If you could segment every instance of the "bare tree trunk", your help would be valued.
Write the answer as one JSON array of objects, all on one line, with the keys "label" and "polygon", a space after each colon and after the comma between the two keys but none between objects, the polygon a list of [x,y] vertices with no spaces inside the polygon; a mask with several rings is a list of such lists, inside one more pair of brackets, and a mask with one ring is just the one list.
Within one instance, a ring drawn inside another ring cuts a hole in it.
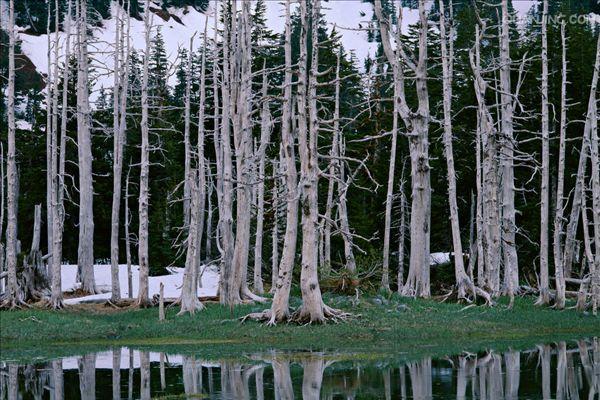
[{"label": "bare tree trunk", "polygon": [[[548,267],[549,253],[548,235],[549,227],[549,167],[549,151],[550,133],[549,120],[548,75],[547,34],[548,4],[548,0],[543,0],[542,28],[542,75],[541,80],[542,98],[541,125],[542,153],[541,175],[542,180],[541,187],[541,198],[540,235],[540,281],[539,285],[540,295],[538,301],[541,305],[550,303],[549,288],[549,265]],[[557,200],[557,204],[563,200]],[[559,307],[564,308],[564,304]]]},{"label": "bare tree trunk", "polygon": [[7,288],[3,299],[2,306],[8,308],[13,308],[18,306],[22,303],[23,299],[19,298],[19,293],[17,281],[17,179],[16,156],[15,125],[15,31],[14,3],[13,0],[9,0],[9,14],[8,27],[9,43],[7,101],[8,139],[7,162],[7,217],[6,240],[6,262],[8,275]]},{"label": "bare tree trunk", "polygon": [[[562,248],[562,241],[564,221],[564,184],[567,116],[566,118],[567,105],[567,94],[566,90],[567,80],[566,38],[565,35],[565,23],[563,22],[561,26],[562,60],[561,87],[560,122],[560,133],[558,169],[558,176],[556,197],[553,242],[553,247],[555,271],[556,299],[556,304],[557,308],[564,308],[565,304],[565,279],[564,262]],[[547,0],[545,0],[544,7],[547,8]]]},{"label": "bare tree trunk", "polygon": [[[400,28],[396,33],[396,51],[392,48],[390,37],[390,19],[384,19],[382,9],[381,0],[375,0],[375,13],[378,21],[384,52],[388,61],[394,69],[395,94],[394,99],[395,109],[402,118],[409,134],[409,147],[411,159],[412,191],[411,222],[411,243],[409,272],[406,283],[403,288],[403,295],[423,297],[430,297],[430,269],[429,265],[430,209],[431,191],[428,146],[428,129],[430,116],[427,83],[427,34],[428,26],[425,1],[419,0],[419,34],[418,45],[419,49],[417,59],[413,60],[407,55],[403,48]],[[404,79],[404,63],[415,75],[415,80],[418,102],[418,107],[415,112],[411,111],[406,102]],[[398,27],[402,25],[402,13],[400,7]]]},{"label": "bare tree trunk", "polygon": [[469,289],[475,296],[475,291],[473,283],[465,271],[458,212],[456,181],[456,175],[454,164],[452,137],[452,119],[451,110],[452,94],[453,64],[454,60],[453,43],[454,37],[452,0],[450,1],[449,12],[451,20],[450,29],[447,35],[446,30],[446,25],[444,4],[443,0],[439,0],[440,14],[440,29],[442,60],[443,79],[444,139],[445,156],[447,161],[448,195],[453,243],[454,252],[455,274],[458,296],[460,298],[464,298]]},{"label": "bare tree trunk", "polygon": [[[191,195],[190,178],[192,177],[191,168],[191,164],[192,152],[190,139],[191,107],[191,78],[193,54],[193,41],[194,37],[192,36],[189,49],[185,79],[184,112],[184,182],[183,205],[183,210],[184,220],[183,224],[185,229],[189,229],[190,219],[190,211]],[[200,107],[202,107],[203,103],[200,103]]]},{"label": "bare tree trunk", "polygon": [[220,162],[217,158],[217,166],[222,169],[218,174],[221,182],[217,184],[220,189],[219,219],[221,263],[220,268],[220,304],[235,304],[240,302],[239,293],[234,290],[232,283],[234,273],[233,261],[234,243],[232,210],[233,206],[233,194],[232,177],[233,171],[231,149],[230,126],[231,99],[230,94],[230,59],[231,25],[225,17],[222,48],[223,60],[221,87],[222,101],[222,108],[220,138],[218,142],[218,151]]},{"label": "bare tree trunk", "polygon": [[[597,118],[597,98],[596,96],[598,77],[600,73],[600,37],[597,44],[596,58],[594,72],[594,78],[591,91],[587,119],[591,119],[588,123],[590,127],[589,132],[590,150],[591,172],[592,206],[593,214],[595,259],[593,260],[594,268],[591,268],[593,314],[596,316],[599,291],[600,271],[600,155]],[[590,260],[590,265],[592,264],[592,260]]]},{"label": "bare tree trunk", "polygon": [[340,222],[340,229],[344,245],[344,253],[346,264],[346,269],[352,274],[356,272],[356,263],[353,250],[354,245],[352,234],[350,231],[347,207],[347,194],[349,186],[351,182],[351,176],[346,182],[344,161],[345,151],[345,143],[342,130],[340,128],[340,88],[341,84],[340,71],[341,48],[337,55],[336,70],[335,101],[333,120],[333,129],[334,141],[338,148],[335,154],[339,155],[340,159],[337,163],[339,176],[338,193],[338,214]]},{"label": "bare tree trunk", "polygon": [[198,218],[199,214],[198,210],[199,206],[198,169],[191,169],[189,179],[191,199],[190,207],[191,211],[187,240],[187,250],[186,263],[183,280],[183,285],[181,295],[181,308],[179,315],[186,313],[194,314],[195,311],[203,308],[202,304],[198,301],[197,290],[196,271],[199,267],[198,263],[199,259],[198,256],[199,250],[197,246],[199,243],[197,235],[199,227]]},{"label": "bare tree trunk", "polygon": [[[315,17],[318,21],[318,14],[320,10],[320,0],[315,0],[312,4],[313,17],[312,24],[313,31],[312,40],[312,60],[310,72],[307,77],[307,69],[308,31],[311,19],[308,14],[306,1],[301,3],[300,8],[301,27],[300,32],[300,52],[298,64],[298,140],[301,169],[302,232],[301,271],[301,279],[300,284],[302,295],[303,303],[298,315],[299,320],[305,320],[319,323],[325,320],[317,270],[317,241],[318,209],[317,196],[318,174],[317,146],[318,132],[318,121],[316,105],[316,92],[318,65],[318,38]],[[307,107],[310,113],[307,117]]]},{"label": "bare tree trunk", "polygon": [[261,132],[260,145],[258,149],[257,156],[259,164],[258,169],[257,208],[256,227],[256,231],[254,251],[254,290],[259,294],[263,294],[264,290],[262,276],[262,261],[263,233],[264,216],[265,166],[265,151],[270,139],[272,127],[272,123],[269,106],[268,95],[268,83],[266,71],[266,61],[263,67],[262,105],[261,116]]},{"label": "bare tree trunk", "polygon": [[212,258],[212,245],[213,225],[212,221],[213,217],[213,206],[212,202],[213,192],[213,184],[214,186],[210,163],[207,163],[206,167],[207,185],[207,206],[206,229],[205,259],[207,263]]},{"label": "bare tree trunk", "polygon": [[88,51],[87,22],[87,0],[77,0],[77,54],[78,58],[77,93],[77,141],[79,164],[79,232],[78,255],[78,265],[81,271],[82,290],[93,295],[97,292],[95,285],[93,245],[94,233],[93,200],[92,155],[90,125],[91,113],[89,103]]},{"label": "bare tree trunk", "polygon": [[[57,93],[58,69],[58,51],[59,47],[58,32],[57,28],[55,32],[54,39],[51,41],[52,36],[50,31],[51,15],[51,1],[47,0],[47,27],[46,31],[47,37],[47,58],[48,68],[46,90],[46,112],[47,116],[46,121],[46,195],[47,245],[48,253],[51,253],[53,242],[53,224],[52,215],[53,199],[55,191],[54,186],[54,173],[55,163],[53,163],[53,154],[56,144],[56,137],[57,121],[56,117],[57,109]],[[55,0],[55,23],[57,23],[59,14],[58,8],[58,4]],[[54,66],[52,62],[52,47],[54,50]]]},{"label": "bare tree trunk", "polygon": [[[113,158],[113,198],[111,220],[111,276],[112,290],[111,301],[118,301],[121,297],[119,275],[119,229],[122,182],[123,156],[126,126],[126,114],[129,72],[129,58],[130,46],[129,41],[130,23],[129,12],[126,16],[127,28],[125,33],[120,11],[117,11],[117,25],[115,42],[113,104],[114,113],[113,118],[113,133],[114,137]],[[124,53],[123,46],[127,46]],[[124,54],[124,59],[120,58]]]},{"label": "bare tree trunk", "polygon": [[[252,84],[251,57],[251,2],[242,2],[242,9],[239,24],[239,30],[235,32],[238,40],[234,43],[234,74],[240,74],[232,79],[232,90],[235,101],[231,104],[237,108],[232,112],[236,155],[236,163],[237,183],[236,192],[237,196],[236,203],[237,211],[235,243],[233,258],[233,292],[240,292],[232,295],[232,305],[238,298],[260,301],[264,299],[251,293],[248,287],[247,278],[250,239],[252,191],[251,186],[252,164],[252,149],[251,88]],[[232,22],[236,20],[234,15]]]},{"label": "bare tree trunk", "polygon": [[277,175],[278,171],[278,165],[275,159],[272,163],[273,182],[272,193],[272,200],[273,218],[272,235],[271,274],[271,288],[270,293],[275,293],[278,274],[279,254],[279,188],[277,183],[279,179]]},{"label": "bare tree trunk", "polygon": [[139,283],[138,296],[136,304],[141,307],[146,307],[150,304],[148,282],[149,265],[148,254],[148,223],[149,181],[149,145],[148,98],[148,86],[149,64],[151,41],[150,43],[152,25],[149,6],[150,2],[146,0],[146,5],[144,13],[145,39],[145,47],[143,67],[142,88],[141,98],[142,105],[141,128],[141,151],[140,174],[139,201],[139,226],[138,243]]},{"label": "bare tree trunk", "polygon": [[[189,194],[191,198],[188,207],[189,220],[186,220],[187,228],[187,252],[181,297],[181,309],[178,315],[189,313],[193,315],[195,311],[204,308],[198,299],[197,293],[200,263],[200,250],[202,241],[202,232],[204,225],[202,218],[204,211],[204,187],[205,183],[204,156],[204,128],[205,120],[204,105],[206,96],[205,83],[205,50],[203,50],[202,57],[200,88],[200,98],[198,122],[197,167],[193,169],[189,166],[186,178]],[[191,75],[191,56],[188,62],[187,76]],[[193,37],[190,41],[190,55],[193,48]],[[206,48],[206,27],[204,49]],[[189,93],[185,95],[189,97]]]},{"label": "bare tree trunk", "polygon": [[511,299],[511,305],[518,285],[518,262],[515,233],[516,232],[514,194],[514,172],[513,103],[513,99],[510,76],[511,70],[508,0],[502,0],[501,6],[502,10],[502,20],[500,40],[500,75],[501,101],[500,109],[502,141],[503,145],[501,158],[502,179],[501,183],[502,191],[502,246],[504,269],[504,278],[505,292]]},{"label": "bare tree trunk", "polygon": [[[475,76],[474,87],[478,104],[478,135],[481,139],[480,143],[483,156],[481,172],[481,198],[480,203],[482,224],[484,231],[482,236],[485,240],[485,253],[482,249],[482,257],[485,256],[485,283],[490,289],[493,296],[497,296],[500,291],[500,229],[498,193],[498,184],[497,179],[498,175],[496,137],[497,133],[491,114],[485,100],[485,94],[488,85],[481,75],[480,50],[480,40],[485,30],[485,26],[481,20],[482,26],[476,25],[475,46],[470,52],[470,58],[471,68]],[[480,275],[479,280],[482,286],[482,280]]]},{"label": "bare tree trunk", "polygon": [[[198,224],[197,241],[196,247],[197,251],[196,257],[195,282],[195,287],[201,287],[201,273],[200,269],[201,263],[201,252],[204,226],[206,202],[206,178],[207,172],[204,147],[205,143],[205,113],[206,91],[206,50],[208,47],[207,28],[208,24],[208,18],[205,22],[204,33],[204,49],[202,53],[201,66],[200,101],[198,119],[197,144],[198,190],[198,208],[194,211],[198,213],[196,219]],[[207,228],[207,235],[209,234]]]},{"label": "bare tree trunk", "polygon": [[[63,308],[61,276],[63,231],[64,223],[64,190],[66,147],[67,114],[68,102],[68,85],[63,85],[61,118],[60,137],[60,145],[55,143],[53,150],[53,177],[54,181],[53,186],[52,200],[54,203],[52,207],[53,232],[52,257],[50,261],[52,264],[52,276],[50,306],[55,309]],[[66,33],[63,75],[62,82],[68,82],[69,76],[69,68],[67,67],[70,57],[71,15],[72,17],[72,2],[69,0],[68,3],[64,29]],[[58,85],[56,89],[58,93]]]},{"label": "bare tree trunk", "polygon": [[404,188],[405,182],[404,173],[406,164],[404,164],[402,170],[399,186],[400,206],[400,218],[398,242],[398,259],[397,288],[398,294],[401,294],[404,286],[404,270],[405,248],[406,220],[406,213],[407,201]]},{"label": "bare tree trunk", "polygon": [[282,145],[285,164],[285,182],[287,207],[286,212],[286,225],[282,255],[278,270],[278,274],[275,292],[270,313],[270,323],[281,322],[289,317],[289,299],[296,248],[298,225],[298,211],[297,174],[294,145],[294,136],[291,129],[292,109],[292,60],[291,37],[291,0],[286,0],[285,7],[286,20],[285,25],[285,37],[284,50],[285,54],[284,95],[281,125],[282,135]]},{"label": "bare tree trunk", "polygon": [[386,44],[390,42],[388,21],[383,21],[380,0],[375,0],[375,10],[380,26],[381,35],[384,42],[384,49],[387,49],[386,54],[388,61],[391,65],[393,73],[394,85],[394,100],[391,139],[391,143],[387,187],[385,210],[383,256],[382,275],[381,288],[385,291],[390,291],[389,284],[389,257],[391,221],[391,216],[393,201],[393,189],[396,159],[396,155],[398,128],[399,103],[401,98],[401,84],[399,75],[401,67],[396,55],[392,55],[393,51]]},{"label": "bare tree trunk", "polygon": [[133,298],[133,284],[132,269],[131,246],[131,238],[129,228],[131,220],[131,215],[129,207],[129,191],[130,177],[131,167],[129,167],[127,174],[125,188],[125,202],[124,206],[125,210],[125,221],[124,225],[125,235],[125,248],[126,252],[127,272],[128,294],[128,298]]},{"label": "bare tree trunk", "polygon": [[404,289],[404,294],[413,294],[419,297],[430,297],[430,257],[429,253],[431,192],[428,146],[429,103],[427,85],[427,34],[428,26],[424,0],[419,0],[420,25],[419,32],[419,48],[418,63],[415,70],[418,101],[417,117],[411,119],[411,131],[409,139],[409,145],[411,156],[412,195],[411,218],[411,242],[409,274]]}]

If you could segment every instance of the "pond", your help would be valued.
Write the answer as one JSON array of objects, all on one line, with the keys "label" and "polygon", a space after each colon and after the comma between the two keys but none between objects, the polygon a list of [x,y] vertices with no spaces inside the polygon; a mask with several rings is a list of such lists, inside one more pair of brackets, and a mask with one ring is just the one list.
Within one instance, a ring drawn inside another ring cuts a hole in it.
[{"label": "pond", "polygon": [[200,399],[437,399],[593,399],[600,394],[600,339],[594,339],[540,345],[523,351],[467,353],[438,358],[420,356],[413,358],[408,354],[391,355],[379,361],[364,354],[310,352],[272,352],[244,355],[237,359],[205,360],[199,350],[183,350],[172,354],[124,348],[24,365],[0,361],[0,399]]}]

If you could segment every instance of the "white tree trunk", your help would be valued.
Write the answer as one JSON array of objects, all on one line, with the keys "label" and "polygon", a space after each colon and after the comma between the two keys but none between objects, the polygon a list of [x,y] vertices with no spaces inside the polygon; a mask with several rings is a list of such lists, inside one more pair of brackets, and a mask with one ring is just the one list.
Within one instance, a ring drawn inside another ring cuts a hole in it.
[{"label": "white tree trunk", "polygon": [[270,293],[274,294],[276,286],[278,274],[279,254],[279,189],[277,172],[278,174],[278,166],[277,161],[273,160],[272,165],[272,180],[273,178],[272,197],[273,223],[272,230],[272,243],[271,266],[271,288]]},{"label": "white tree trunk", "polygon": [[[542,26],[542,68],[541,87],[542,95],[541,128],[542,150],[541,176],[542,180],[541,186],[540,247],[540,279],[539,286],[540,294],[538,302],[542,304],[548,304],[550,300],[549,291],[549,246],[548,242],[549,226],[549,178],[550,168],[549,163],[550,151],[549,146],[550,138],[548,84],[548,70],[547,37],[548,1],[544,0],[543,3]],[[557,204],[563,200],[557,200]]]},{"label": "white tree trunk", "polygon": [[282,146],[285,166],[286,214],[286,224],[282,254],[279,266],[276,286],[270,314],[270,323],[282,321],[289,317],[289,299],[294,262],[295,258],[298,227],[298,214],[297,173],[295,157],[295,151],[294,136],[291,129],[292,111],[292,61],[291,38],[291,0],[286,0],[285,7],[285,40],[284,44],[285,60],[285,70],[283,86],[284,93],[281,126],[282,134]]},{"label": "white tree trunk", "polygon": [[[556,298],[556,304],[558,308],[564,308],[565,304],[565,275],[562,248],[562,237],[564,234],[564,186],[565,164],[566,140],[566,131],[567,119],[566,115],[567,107],[567,94],[566,90],[567,80],[566,38],[565,35],[565,24],[564,21],[561,25],[562,58],[561,81],[560,127],[559,152],[557,171],[558,170],[553,239],[553,248],[555,272]],[[543,3],[547,8],[547,0]]]},{"label": "white tree trunk", "polygon": [[502,0],[502,12],[500,42],[500,82],[501,96],[500,113],[501,117],[502,153],[500,158],[501,162],[502,176],[501,184],[502,190],[502,247],[504,270],[504,291],[511,299],[511,303],[518,286],[518,259],[516,249],[516,240],[515,235],[516,231],[514,193],[514,172],[513,103],[513,98],[511,84],[510,29],[509,23],[508,0]]},{"label": "white tree trunk", "polygon": [[[265,170],[265,151],[270,139],[272,127],[272,123],[269,106],[268,95],[268,82],[266,72],[263,72],[262,101],[261,118],[261,132],[260,145],[256,155],[259,164],[258,171],[257,208],[255,245],[254,248],[254,288],[258,295],[264,292],[262,276],[262,258],[263,236],[264,212]],[[266,64],[263,64],[263,71],[266,69]]]},{"label": "white tree trunk", "polygon": [[[123,154],[125,140],[127,99],[129,75],[129,54],[130,50],[129,39],[130,20],[129,15],[125,16],[127,23],[126,33],[121,16],[121,7],[117,7],[117,25],[115,41],[113,102],[113,139],[114,143],[113,150],[113,198],[111,218],[111,276],[112,290],[111,301],[118,301],[121,297],[119,277],[119,241],[120,211],[122,184]],[[122,49],[126,46],[125,53]],[[120,57],[125,54],[124,58]]]},{"label": "white tree trunk", "polygon": [[81,272],[82,290],[93,295],[97,292],[95,285],[93,245],[94,235],[93,200],[92,152],[90,125],[91,113],[89,103],[88,51],[87,22],[87,0],[77,0],[77,58],[78,62],[77,75],[77,139],[79,175],[79,232],[78,255],[78,266]]},{"label": "white tree trunk", "polygon": [[220,167],[218,187],[219,211],[220,247],[221,256],[220,273],[220,284],[219,291],[221,304],[235,304],[240,302],[239,293],[232,286],[232,279],[234,274],[232,261],[234,249],[233,222],[232,212],[233,204],[233,195],[232,176],[233,172],[231,148],[230,125],[231,100],[230,95],[230,51],[231,27],[226,17],[223,32],[222,55],[222,75],[221,84],[222,104],[220,138],[215,142],[218,147],[217,167]]},{"label": "white tree trunk", "polygon": [[17,281],[17,179],[16,156],[15,123],[15,33],[14,3],[13,0],[9,0],[9,13],[8,28],[9,44],[7,99],[8,140],[7,159],[7,217],[6,240],[6,261],[8,276],[7,286],[6,291],[2,305],[9,308],[12,308],[19,305],[22,301],[19,297],[19,293]]},{"label": "white tree trunk", "polygon": [[141,152],[140,175],[138,208],[139,218],[138,249],[139,275],[139,285],[137,302],[136,304],[142,308],[150,304],[148,283],[149,265],[148,255],[149,251],[148,244],[148,231],[149,175],[149,125],[148,116],[149,112],[148,95],[148,86],[149,64],[151,41],[151,33],[152,25],[149,7],[151,3],[147,0],[144,12],[145,38],[145,47],[143,67],[142,87],[141,100],[142,104],[141,129]]},{"label": "white tree trunk", "polygon": [[450,31],[446,34],[446,24],[444,4],[443,0],[439,0],[440,14],[440,35],[442,59],[443,81],[443,103],[444,117],[443,121],[444,129],[444,135],[443,135],[445,154],[447,162],[448,194],[449,205],[454,254],[456,286],[457,285],[458,298],[465,298],[467,290],[474,291],[473,283],[465,271],[458,212],[456,176],[454,165],[452,134],[452,117],[451,112],[453,69],[454,56],[453,49],[454,32],[452,19],[453,17],[452,1],[450,1],[449,12],[451,20]]},{"label": "white tree trunk", "polygon": [[[418,56],[416,61],[411,60],[403,49],[400,30],[397,31],[396,44],[396,52],[392,49],[389,32],[391,20],[383,18],[381,0],[375,0],[375,13],[378,21],[384,52],[388,61],[395,70],[394,74],[395,90],[394,101],[395,109],[403,119],[409,133],[409,147],[411,159],[412,191],[411,222],[411,239],[409,272],[406,283],[403,289],[403,294],[409,296],[430,297],[430,281],[429,252],[431,191],[428,147],[428,131],[430,114],[427,84],[427,36],[428,24],[425,0],[419,0],[419,23]],[[418,102],[418,107],[415,112],[411,111],[406,102],[403,67],[405,63],[414,73]],[[398,26],[402,26],[402,14],[400,10]]]},{"label": "white tree trunk", "polygon": [[[66,153],[67,119],[68,97],[68,86],[64,84],[62,95],[61,125],[60,130],[60,145],[55,144],[53,151],[53,170],[54,188],[52,200],[54,203],[52,207],[53,231],[52,257],[50,261],[52,263],[51,286],[51,295],[50,304],[52,308],[58,309],[63,307],[61,276],[62,252],[63,231],[64,223],[64,185]],[[64,31],[66,32],[64,64],[62,81],[67,83],[69,79],[69,68],[66,67],[70,58],[70,42],[71,30],[72,2],[68,0],[67,13],[65,18]]]}]

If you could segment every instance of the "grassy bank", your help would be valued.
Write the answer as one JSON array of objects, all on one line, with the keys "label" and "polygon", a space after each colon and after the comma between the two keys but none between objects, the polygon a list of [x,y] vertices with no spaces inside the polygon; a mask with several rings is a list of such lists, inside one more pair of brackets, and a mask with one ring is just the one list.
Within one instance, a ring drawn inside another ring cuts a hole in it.
[{"label": "grassy bank", "polygon": [[73,308],[58,312],[39,310],[26,310],[0,313],[0,342],[1,358],[50,357],[121,345],[167,349],[174,347],[190,346],[214,356],[223,356],[270,349],[297,350],[313,349],[381,354],[411,352],[438,354],[450,354],[466,350],[476,351],[491,347],[496,349],[528,347],[543,342],[575,339],[600,335],[600,318],[570,310],[559,311],[533,305],[533,299],[517,299],[514,309],[507,309],[503,302],[494,308],[474,307],[466,309],[462,305],[432,301],[391,298],[362,299],[358,305],[353,305],[348,297],[330,297],[325,300],[331,305],[353,313],[358,317],[345,323],[316,326],[281,325],[270,327],[254,322],[239,323],[238,318],[250,312],[265,308],[260,305],[245,305],[231,309],[210,303],[207,308],[193,316],[176,316],[178,309],[167,309],[167,322],[157,322],[158,309],[135,310],[116,310],[106,307]]}]

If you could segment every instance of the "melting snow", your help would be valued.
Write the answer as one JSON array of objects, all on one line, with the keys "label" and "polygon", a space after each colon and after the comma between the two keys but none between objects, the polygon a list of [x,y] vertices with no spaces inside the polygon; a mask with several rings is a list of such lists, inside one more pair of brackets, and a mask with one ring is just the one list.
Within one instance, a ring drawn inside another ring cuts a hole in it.
[{"label": "melting snow", "polygon": [[[169,268],[169,275],[153,276],[149,277],[149,296],[151,297],[159,293],[160,282],[164,283],[164,296],[167,298],[176,298],[180,296],[183,279],[184,268]],[[111,297],[111,286],[110,265],[94,265],[94,271],[97,290],[103,293],[75,298],[65,299],[65,304],[77,304],[89,301],[108,299]],[[202,286],[198,291],[198,295],[202,297],[209,296],[216,296],[219,279],[219,273],[215,266],[210,265],[201,267],[202,272]],[[137,297],[139,288],[139,266],[132,266],[132,282],[133,296],[128,293],[127,269],[127,265],[119,265],[119,276],[121,295],[122,297]],[[62,287],[63,291],[71,291],[81,287],[76,281],[77,265],[62,265]]]}]

